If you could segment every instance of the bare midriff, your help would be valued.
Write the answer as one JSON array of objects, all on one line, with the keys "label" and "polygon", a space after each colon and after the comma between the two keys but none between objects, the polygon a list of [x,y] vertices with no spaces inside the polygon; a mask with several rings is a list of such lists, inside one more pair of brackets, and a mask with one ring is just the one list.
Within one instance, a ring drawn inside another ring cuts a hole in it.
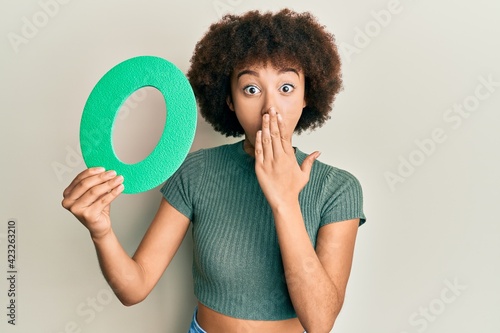
[{"label": "bare midriff", "polygon": [[224,332],[232,332],[237,333],[241,332],[250,333],[264,332],[269,333],[280,333],[284,332],[297,333],[301,333],[305,331],[297,318],[283,320],[273,321],[248,320],[231,317],[224,315],[209,308],[198,302],[198,307],[197,320],[199,324],[207,333]]}]

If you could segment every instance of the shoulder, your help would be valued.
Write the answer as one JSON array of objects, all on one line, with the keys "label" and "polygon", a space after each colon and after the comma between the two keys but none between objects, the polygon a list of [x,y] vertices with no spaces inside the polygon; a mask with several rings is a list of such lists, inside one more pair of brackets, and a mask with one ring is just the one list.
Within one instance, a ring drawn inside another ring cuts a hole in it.
[{"label": "shoulder", "polygon": [[170,180],[178,178],[179,179],[196,179],[200,178],[205,171],[209,163],[207,161],[214,158],[214,155],[219,155],[223,145],[218,147],[208,148],[204,148],[193,151],[188,153],[186,157],[182,163],[172,176]]},{"label": "shoulder", "polygon": [[209,148],[203,148],[190,152],[186,157],[183,163],[182,162],[182,167],[186,167],[191,166],[200,165],[200,163],[204,163],[207,159],[213,158],[224,154],[225,146],[220,146]]},{"label": "shoulder", "polygon": [[363,193],[361,185],[358,179],[351,172],[315,160],[311,173],[310,182],[317,184],[318,198],[320,203],[322,203],[322,212],[321,227],[332,222],[348,220],[356,218],[360,219],[359,225],[365,224],[366,218],[363,212]]},{"label": "shoulder", "polygon": [[[310,182],[320,187],[329,192],[341,192],[346,189],[351,188],[362,189],[359,180],[351,172],[325,163],[318,160],[316,160],[313,165],[310,176]],[[301,164],[307,155],[298,149],[297,150],[297,161]]]},{"label": "shoulder", "polygon": [[231,146],[230,144],[224,144],[226,145],[222,145],[208,148],[201,148],[197,150],[191,152],[187,155],[186,160],[186,161],[190,161],[202,158],[209,158],[215,156],[223,155],[227,154]]},{"label": "shoulder", "polygon": [[318,168],[324,168],[326,175],[325,180],[327,184],[334,185],[341,188],[350,187],[361,187],[360,183],[356,176],[355,176],[350,172],[346,170],[335,167],[318,161]]},{"label": "shoulder", "polygon": [[179,193],[183,193],[184,197],[195,197],[197,193],[203,178],[211,169],[210,163],[208,161],[213,155],[218,153],[222,148],[220,147],[215,147],[213,148],[209,148],[201,149],[188,153],[182,164],[179,167],[166,181],[164,185],[161,189],[161,191],[166,197],[168,193],[174,193],[176,196]]},{"label": "shoulder", "polygon": [[[326,197],[337,198],[343,196],[350,197],[351,200],[362,197],[362,188],[360,183],[356,176],[355,176],[349,171],[323,163],[319,161],[316,161],[318,170],[322,170],[317,174],[321,174],[321,188],[322,194]],[[311,177],[314,177],[313,172]]]}]

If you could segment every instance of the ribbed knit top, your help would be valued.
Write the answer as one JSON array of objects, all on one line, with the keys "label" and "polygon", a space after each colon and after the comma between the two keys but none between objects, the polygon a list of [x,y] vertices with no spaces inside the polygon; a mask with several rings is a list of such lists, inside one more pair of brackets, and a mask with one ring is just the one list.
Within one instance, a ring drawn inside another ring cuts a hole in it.
[{"label": "ribbed knit top", "polygon": [[[192,221],[194,293],[200,302],[213,310],[232,317],[256,320],[281,320],[296,317],[287,289],[278,241],[271,209],[258,183],[254,167],[255,159],[243,150],[243,141],[190,153],[180,168],[167,181],[160,191],[169,203]],[[319,228],[329,223],[351,219],[360,218],[360,225],[365,222],[362,206],[362,190],[356,178],[346,171],[315,161],[311,173],[309,182],[300,193],[299,200],[306,229],[314,247]],[[307,155],[296,148],[296,159],[300,165]]]}]

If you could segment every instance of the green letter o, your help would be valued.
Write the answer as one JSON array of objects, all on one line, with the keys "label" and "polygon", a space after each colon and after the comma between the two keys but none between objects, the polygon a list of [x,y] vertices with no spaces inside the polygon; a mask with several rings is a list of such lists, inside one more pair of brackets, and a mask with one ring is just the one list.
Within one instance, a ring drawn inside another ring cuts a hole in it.
[{"label": "green letter o", "polygon": [[[196,127],[197,111],[195,98],[191,87],[185,75],[173,64],[162,58],[150,56],[139,56],[125,61],[117,65],[110,70],[101,78],[92,91],[85,105],[80,126],[80,142],[83,158],[88,168],[101,166],[108,170],[114,170],[120,175],[124,176],[125,193],[137,193],[149,190],[159,185],[171,176],[180,166],[188,153],[194,139]],[[163,94],[168,110],[164,130],[158,143],[149,156],[136,164],[126,164],[119,160],[114,151],[112,143],[112,130],[118,112],[121,106],[134,91],[147,86],[157,88]]]}]

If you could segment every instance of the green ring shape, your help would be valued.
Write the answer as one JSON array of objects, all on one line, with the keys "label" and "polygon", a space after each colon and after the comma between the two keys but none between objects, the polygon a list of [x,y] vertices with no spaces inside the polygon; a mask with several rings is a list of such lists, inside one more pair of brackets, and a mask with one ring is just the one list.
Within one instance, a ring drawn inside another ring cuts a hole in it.
[{"label": "green ring shape", "polygon": [[[162,58],[151,56],[139,56],[121,62],[106,73],[98,82],[93,89],[85,105],[80,124],[80,144],[83,158],[87,167],[103,167],[107,170],[115,170],[118,175],[123,175],[125,187],[123,193],[140,193],[154,188],[170,177],[180,166],[186,157],[194,140],[197,118],[197,110],[195,97],[188,80],[181,70],[170,62]],[[168,110],[163,133],[157,145],[146,158],[136,164],[128,164],[119,160],[114,151],[112,141],[112,132],[116,117],[120,108],[130,95],[139,89],[148,86],[154,87],[162,93]]]}]

